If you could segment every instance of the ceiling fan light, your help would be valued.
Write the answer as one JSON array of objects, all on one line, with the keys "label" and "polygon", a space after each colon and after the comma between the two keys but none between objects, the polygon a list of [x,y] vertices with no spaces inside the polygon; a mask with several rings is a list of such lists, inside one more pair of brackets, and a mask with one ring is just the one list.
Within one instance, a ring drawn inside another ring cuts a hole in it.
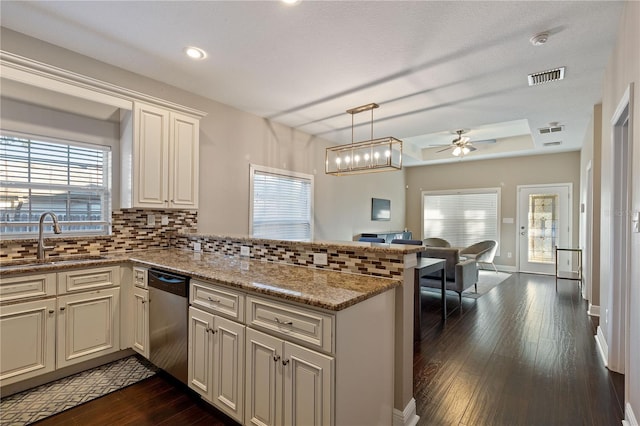
[{"label": "ceiling fan light", "polygon": [[469,153],[470,151],[470,149],[466,146],[462,148],[462,154],[465,155]]},{"label": "ceiling fan light", "polygon": [[459,156],[461,155],[463,151],[460,147],[456,147],[453,151],[452,154],[455,156]]}]

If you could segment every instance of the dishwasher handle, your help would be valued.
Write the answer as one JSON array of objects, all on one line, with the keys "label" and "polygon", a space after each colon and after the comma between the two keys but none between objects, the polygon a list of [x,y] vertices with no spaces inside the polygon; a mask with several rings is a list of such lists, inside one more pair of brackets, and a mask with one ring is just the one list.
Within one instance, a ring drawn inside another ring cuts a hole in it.
[{"label": "dishwasher handle", "polygon": [[148,272],[148,286],[154,288],[184,297],[188,297],[189,277],[179,275],[159,270],[151,269]]}]

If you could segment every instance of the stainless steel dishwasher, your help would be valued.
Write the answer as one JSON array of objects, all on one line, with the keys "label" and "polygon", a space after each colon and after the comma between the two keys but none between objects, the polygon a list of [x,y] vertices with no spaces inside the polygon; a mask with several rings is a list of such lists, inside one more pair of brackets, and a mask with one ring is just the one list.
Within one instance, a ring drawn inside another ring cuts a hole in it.
[{"label": "stainless steel dishwasher", "polygon": [[187,385],[188,378],[188,299],[189,277],[179,275],[155,269],[148,269],[149,303],[149,327],[150,349],[150,361],[155,365]]}]

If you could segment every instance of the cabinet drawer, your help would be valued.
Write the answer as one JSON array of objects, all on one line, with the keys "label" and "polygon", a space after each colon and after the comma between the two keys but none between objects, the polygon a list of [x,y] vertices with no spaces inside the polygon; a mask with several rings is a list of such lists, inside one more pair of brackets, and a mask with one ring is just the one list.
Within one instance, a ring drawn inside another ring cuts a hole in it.
[{"label": "cabinet drawer", "polygon": [[310,346],[323,349],[328,352],[333,353],[333,316],[295,306],[255,297],[247,296],[247,325],[258,328],[265,329],[288,340],[296,340]]},{"label": "cabinet drawer", "polygon": [[195,280],[191,280],[190,292],[189,296],[191,305],[199,307],[209,312],[216,314],[220,314],[238,322],[244,322],[244,294],[212,283],[203,282]]},{"label": "cabinet drawer", "polygon": [[147,268],[133,267],[133,280],[134,286],[142,288],[148,288],[147,279]]},{"label": "cabinet drawer", "polygon": [[2,278],[0,285],[0,302],[12,301],[12,300],[32,298],[48,296],[55,296],[56,292],[55,284],[56,282],[56,273],[48,273],[42,274],[29,275],[5,278]]},{"label": "cabinet drawer", "polygon": [[119,277],[119,266],[85,269],[72,270],[58,273],[58,294],[71,293],[82,291],[116,286],[120,286]]}]

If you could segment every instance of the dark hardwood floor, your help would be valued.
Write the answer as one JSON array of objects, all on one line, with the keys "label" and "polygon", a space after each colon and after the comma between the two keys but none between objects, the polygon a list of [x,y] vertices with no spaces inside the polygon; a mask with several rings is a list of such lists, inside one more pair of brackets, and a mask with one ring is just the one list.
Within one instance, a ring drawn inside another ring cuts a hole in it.
[{"label": "dark hardwood floor", "polygon": [[510,278],[478,299],[463,298],[462,314],[458,306],[457,296],[448,296],[449,319],[443,327],[439,315],[440,298],[432,293],[423,291],[422,340],[414,346],[414,393],[421,425],[620,425],[623,418],[622,397],[619,385],[621,375],[609,372],[603,365],[595,345],[594,326],[586,313],[586,303],[580,296],[577,284],[571,281],[560,281],[556,294],[554,277],[526,274],[513,274]]},{"label": "dark hardwood floor", "polygon": [[[509,279],[478,299],[463,298],[463,310],[459,311],[457,294],[448,297],[449,319],[444,327],[440,320],[440,300],[437,294],[423,291],[422,340],[414,346],[414,393],[421,425],[620,425],[623,417],[621,388],[622,376],[611,373],[603,366],[596,349],[594,337],[595,325],[586,314],[586,304],[580,297],[575,282],[561,282],[556,294],[553,277],[514,273]],[[195,394],[164,375],[157,375],[137,384],[41,421],[38,425],[200,425],[236,425],[231,420],[199,399]]]}]

